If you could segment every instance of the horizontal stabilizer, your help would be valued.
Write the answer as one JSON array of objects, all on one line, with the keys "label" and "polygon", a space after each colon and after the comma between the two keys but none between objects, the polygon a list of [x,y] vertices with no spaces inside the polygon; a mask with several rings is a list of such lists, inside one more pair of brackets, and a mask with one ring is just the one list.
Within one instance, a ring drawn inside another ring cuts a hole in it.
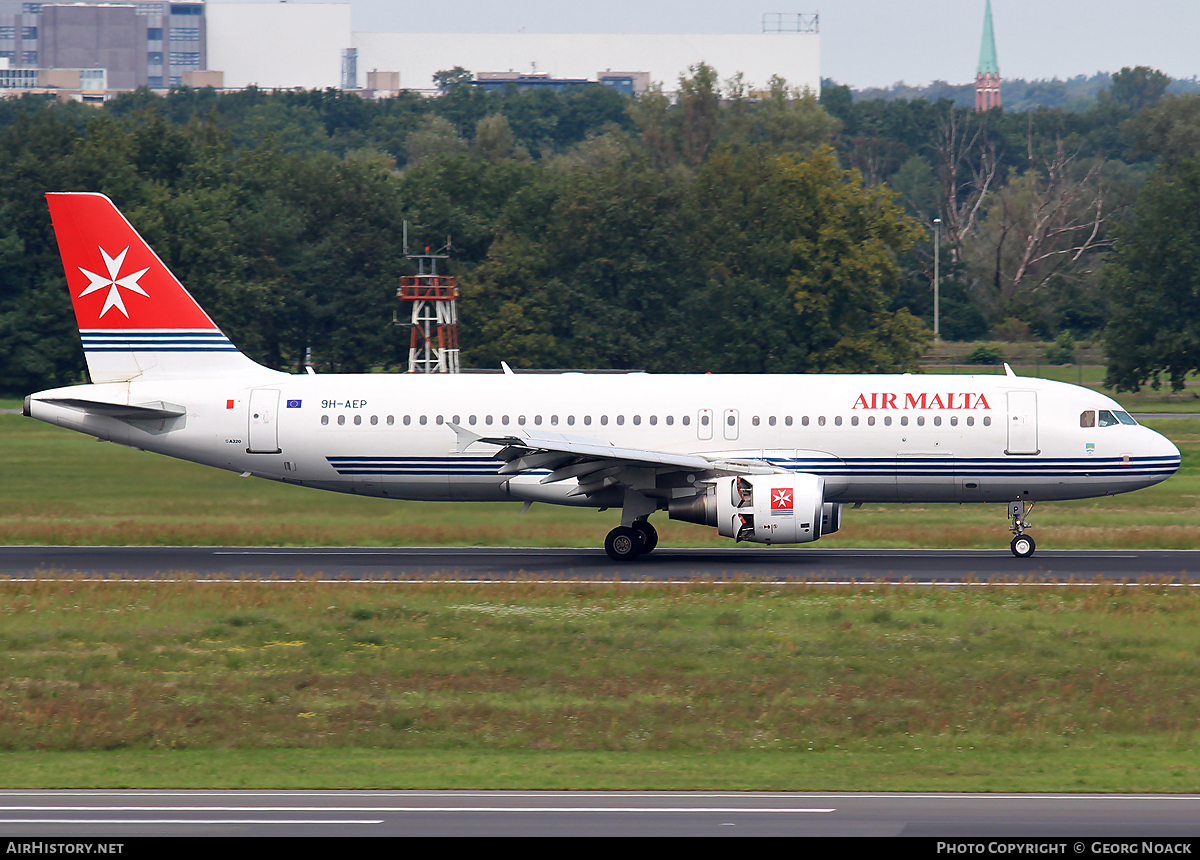
[{"label": "horizontal stabilizer", "polygon": [[185,415],[187,411],[185,407],[161,401],[137,405],[120,404],[76,398],[46,398],[42,402],[90,413],[129,420],[157,420]]}]

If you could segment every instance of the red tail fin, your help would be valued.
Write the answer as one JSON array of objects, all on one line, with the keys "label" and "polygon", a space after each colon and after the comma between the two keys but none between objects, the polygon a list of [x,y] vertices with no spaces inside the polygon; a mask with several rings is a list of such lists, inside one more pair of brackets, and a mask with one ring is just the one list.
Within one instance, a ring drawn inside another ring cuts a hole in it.
[{"label": "red tail fin", "polygon": [[221,331],[107,197],[96,193],[51,193],[46,195],[71,297],[93,382],[125,381],[140,376],[179,378],[212,376],[263,368],[243,356]]}]

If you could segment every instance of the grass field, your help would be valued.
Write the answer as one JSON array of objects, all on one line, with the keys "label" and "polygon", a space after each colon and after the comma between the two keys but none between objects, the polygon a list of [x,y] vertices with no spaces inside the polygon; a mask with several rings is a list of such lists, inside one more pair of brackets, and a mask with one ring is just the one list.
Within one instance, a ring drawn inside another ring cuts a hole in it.
[{"label": "grass field", "polygon": [[740,585],[555,587],[531,582],[496,586],[82,582],[7,583],[0,592],[0,751],[4,786],[735,789],[1194,791],[1200,786],[1200,687],[1194,669],[1200,650],[1200,593],[1167,586],[933,589],[812,589]]},{"label": "grass field", "polygon": [[[5,464],[0,486],[0,543],[62,545],[443,545],[600,546],[619,513],[536,505],[523,516],[518,504],[413,503],[348,496],[237,476],[233,474],[111,444],[15,415],[0,415],[0,461]],[[1155,487],[1116,497],[1041,505],[1033,515],[1033,534],[1041,547],[1200,548],[1200,420],[1173,419],[1148,423],[1173,439],[1183,453],[1183,467],[1173,478]],[[1009,542],[1003,505],[870,505],[845,512],[842,530],[813,546],[830,546],[1003,548]],[[728,546],[715,530],[659,517],[654,518],[664,546]]]}]

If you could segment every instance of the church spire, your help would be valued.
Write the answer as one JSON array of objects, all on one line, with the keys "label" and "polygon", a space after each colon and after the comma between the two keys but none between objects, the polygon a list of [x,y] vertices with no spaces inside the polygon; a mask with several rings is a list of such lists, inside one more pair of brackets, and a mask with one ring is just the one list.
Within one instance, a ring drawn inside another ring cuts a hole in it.
[{"label": "church spire", "polygon": [[984,24],[975,89],[976,111],[984,111],[1001,105],[1000,77],[995,45],[990,0],[986,0]]}]

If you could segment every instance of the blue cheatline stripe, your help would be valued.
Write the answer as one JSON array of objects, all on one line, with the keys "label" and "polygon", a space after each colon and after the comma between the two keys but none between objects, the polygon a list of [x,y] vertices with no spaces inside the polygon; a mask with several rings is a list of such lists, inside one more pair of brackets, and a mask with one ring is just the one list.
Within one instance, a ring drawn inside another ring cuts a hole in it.
[{"label": "blue cheatline stripe", "polygon": [[[1180,457],[1134,457],[1125,466],[1123,458],[1064,458],[1031,462],[1027,460],[927,458],[859,459],[851,461],[770,459],[770,463],[792,471],[816,474],[826,477],[868,478],[948,478],[965,477],[1010,479],[1063,477],[1086,478],[1143,477],[1168,474],[1177,470],[1181,462]],[[342,475],[368,475],[449,476],[453,475],[496,476],[500,463],[492,457],[439,457],[327,456],[327,461]],[[546,475],[550,470],[540,469],[520,473],[526,475]]]},{"label": "blue cheatline stripe", "polygon": [[206,330],[167,330],[157,331],[135,330],[81,330],[84,352],[238,352],[237,348],[220,331]]},{"label": "blue cheatline stripe", "polygon": [[[466,476],[497,477],[501,463],[492,457],[432,458],[404,457],[370,457],[328,456],[327,460],[340,475],[383,475],[406,476]],[[527,471],[524,475],[548,475],[550,470],[542,469]]]}]

